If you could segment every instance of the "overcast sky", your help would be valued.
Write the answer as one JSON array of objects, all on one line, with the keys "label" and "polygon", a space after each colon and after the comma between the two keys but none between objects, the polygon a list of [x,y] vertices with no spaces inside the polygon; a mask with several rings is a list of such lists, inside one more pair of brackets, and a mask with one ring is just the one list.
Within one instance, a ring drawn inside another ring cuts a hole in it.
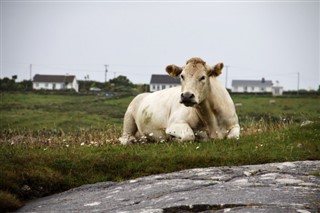
[{"label": "overcast sky", "polygon": [[[80,1],[76,2],[34,1],[1,1],[1,78],[18,74],[18,81],[30,78],[30,64],[32,64],[32,77],[36,74],[63,74],[76,75],[78,80],[83,80],[87,74],[91,80],[105,81],[105,64],[109,65],[108,80],[114,76],[125,75],[134,83],[150,83],[151,74],[165,74],[165,67],[169,64],[184,65],[187,59],[194,56],[203,58],[210,65],[223,61],[228,67],[228,87],[231,87],[231,80],[260,80],[263,76],[266,80],[279,81],[285,90],[297,89],[298,71],[300,75],[300,89],[317,89],[320,82],[320,41],[319,1],[283,2],[139,2],[112,2],[102,1],[90,2]],[[225,84],[225,68],[220,80]]]}]

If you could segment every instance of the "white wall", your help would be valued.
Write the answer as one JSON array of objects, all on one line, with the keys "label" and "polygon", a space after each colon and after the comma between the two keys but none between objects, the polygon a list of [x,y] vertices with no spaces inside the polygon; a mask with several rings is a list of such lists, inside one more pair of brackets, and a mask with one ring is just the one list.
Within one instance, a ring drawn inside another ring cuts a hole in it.
[{"label": "white wall", "polygon": [[261,87],[253,87],[249,86],[245,88],[246,87],[240,86],[238,87],[232,87],[232,92],[245,92],[252,93],[267,92],[271,92],[272,90],[272,88],[270,87],[266,87],[262,89]]},{"label": "white wall", "polygon": [[165,89],[175,87],[180,85],[170,84],[150,84],[150,92],[154,92],[156,91]]},{"label": "white wall", "polygon": [[71,83],[68,83],[65,89],[65,84],[63,83],[47,83],[37,82],[33,82],[33,89],[37,90],[44,89],[53,90],[53,89],[57,90],[66,89],[75,89],[76,92],[79,92],[79,85],[76,79],[73,79],[75,80]]},{"label": "white wall", "polygon": [[38,89],[36,90],[42,89],[46,89],[50,90],[55,89],[57,90],[65,88],[64,87],[64,83],[45,83],[37,82],[33,82],[33,89]]}]

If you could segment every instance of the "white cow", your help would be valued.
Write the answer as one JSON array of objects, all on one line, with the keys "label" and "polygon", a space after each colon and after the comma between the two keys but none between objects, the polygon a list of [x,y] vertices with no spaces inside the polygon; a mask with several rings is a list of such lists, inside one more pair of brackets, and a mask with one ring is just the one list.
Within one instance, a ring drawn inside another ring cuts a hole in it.
[{"label": "white cow", "polygon": [[165,68],[170,76],[180,76],[181,86],[163,90],[152,93],[144,93],[135,97],[128,107],[124,117],[123,136],[119,139],[122,144],[130,144],[144,138],[155,140],[165,140],[169,138],[174,138],[183,141],[192,141],[196,139],[206,139],[211,138],[215,139],[232,138],[239,138],[240,132],[240,127],[238,123],[238,119],[232,99],[227,91],[217,78],[223,68],[223,64],[219,63],[214,66],[208,66],[201,58],[190,58],[184,67],[179,67],[175,65],[170,65]]}]

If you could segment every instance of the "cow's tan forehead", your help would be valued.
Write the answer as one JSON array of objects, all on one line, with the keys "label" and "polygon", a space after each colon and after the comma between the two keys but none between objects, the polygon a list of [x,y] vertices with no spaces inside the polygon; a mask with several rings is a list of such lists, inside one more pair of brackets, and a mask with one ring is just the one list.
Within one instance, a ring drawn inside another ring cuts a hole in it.
[{"label": "cow's tan forehead", "polygon": [[197,74],[199,74],[206,71],[206,67],[203,64],[199,63],[189,63],[184,67],[183,71],[184,69],[184,72],[192,75]]},{"label": "cow's tan forehead", "polygon": [[207,63],[200,58],[196,57],[195,57],[190,59],[185,63],[188,64],[196,64],[200,63],[200,64],[204,65]]}]

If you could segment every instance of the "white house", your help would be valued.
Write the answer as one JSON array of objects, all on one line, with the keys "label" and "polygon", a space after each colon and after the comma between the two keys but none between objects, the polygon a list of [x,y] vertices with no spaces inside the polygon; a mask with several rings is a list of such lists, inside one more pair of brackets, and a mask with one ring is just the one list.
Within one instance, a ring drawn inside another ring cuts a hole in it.
[{"label": "white house", "polygon": [[175,87],[180,85],[180,79],[178,78],[172,77],[168,75],[162,75],[154,74],[151,76],[150,87],[150,92],[152,92],[168,88]]},{"label": "white house", "polygon": [[276,85],[272,87],[272,95],[275,96],[282,96],[283,94],[283,87],[279,85],[279,81],[276,81]]},{"label": "white house", "polygon": [[36,74],[33,79],[33,89],[37,90],[42,89],[54,90],[73,89],[77,92],[79,92],[79,85],[77,79],[76,81],[76,76],[72,75],[42,75]]},{"label": "white house", "polygon": [[233,80],[232,83],[232,92],[251,93],[273,92],[272,91],[273,82],[269,80],[266,80],[263,78],[260,80]]}]

